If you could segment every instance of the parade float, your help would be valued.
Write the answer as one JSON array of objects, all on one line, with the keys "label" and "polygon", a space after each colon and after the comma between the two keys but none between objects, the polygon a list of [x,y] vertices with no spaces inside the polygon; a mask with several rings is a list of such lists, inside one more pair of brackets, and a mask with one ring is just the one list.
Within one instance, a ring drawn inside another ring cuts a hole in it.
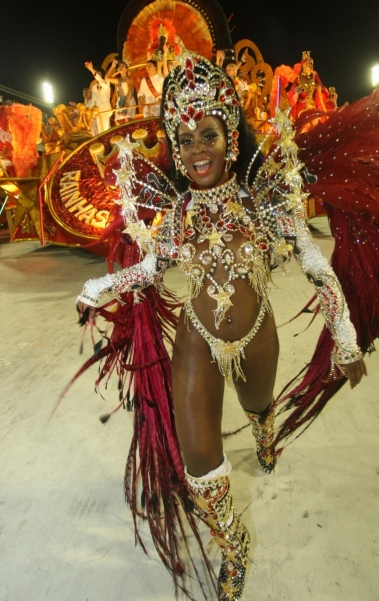
[{"label": "parade float", "polygon": [[[2,158],[0,166],[0,213],[6,214],[11,241],[40,240],[42,245],[49,244],[85,247],[96,253],[106,254],[106,242],[102,234],[112,221],[119,194],[113,170],[117,160],[117,142],[128,135],[139,147],[139,152],[164,171],[166,167],[166,142],[157,117],[143,118],[142,109],[137,104],[135,118],[95,136],[91,133],[92,124],[98,115],[98,107],[87,108],[83,103],[72,106],[59,105],[53,108],[53,114],[46,123],[41,123],[41,111],[35,107],[17,104],[0,108],[0,150]],[[316,95],[325,103],[330,100],[313,71],[303,66],[311,60],[308,53],[294,69],[282,65],[274,72],[265,61],[258,47],[251,40],[243,39],[233,46],[227,19],[216,0],[161,0],[150,1],[130,0],[120,20],[117,35],[117,52],[108,55],[102,65],[106,69],[116,55],[131,64],[133,84],[137,90],[144,73],[148,55],[158,61],[158,68],[162,70],[161,43],[164,37],[169,47],[169,58],[175,62],[175,57],[185,49],[196,52],[211,60],[216,60],[217,51],[223,51],[224,61],[234,60],[239,64],[239,76],[247,83],[243,101],[246,115],[265,153],[276,139],[268,120],[278,106],[291,109],[296,120]],[[154,201],[154,185],[158,189],[160,184],[150,172],[147,189],[141,191],[146,208]],[[308,216],[312,217],[322,212],[321,200],[311,196],[308,200]],[[40,136],[44,143],[44,153],[39,156],[36,151],[36,144]]]}]

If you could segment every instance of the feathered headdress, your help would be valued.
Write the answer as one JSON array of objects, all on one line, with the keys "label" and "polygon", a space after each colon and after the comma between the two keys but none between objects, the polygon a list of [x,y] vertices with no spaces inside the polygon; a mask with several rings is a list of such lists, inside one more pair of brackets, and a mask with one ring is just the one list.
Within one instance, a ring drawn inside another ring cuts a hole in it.
[{"label": "feathered headdress", "polygon": [[173,46],[175,42],[174,39],[176,34],[176,30],[174,24],[172,20],[167,18],[162,19],[162,18],[157,16],[151,19],[148,24],[149,32],[149,38],[150,40],[148,50],[150,52],[155,48],[160,37],[165,37],[167,42],[170,46]]}]

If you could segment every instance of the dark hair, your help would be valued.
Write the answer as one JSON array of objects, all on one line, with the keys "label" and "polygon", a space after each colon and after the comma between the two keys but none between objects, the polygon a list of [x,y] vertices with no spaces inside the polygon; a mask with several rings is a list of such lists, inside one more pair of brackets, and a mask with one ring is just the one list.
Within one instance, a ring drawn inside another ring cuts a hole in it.
[{"label": "dark hair", "polygon": [[[256,139],[250,126],[247,122],[242,108],[240,106],[240,117],[239,124],[237,129],[239,134],[238,142],[239,154],[236,162],[232,164],[231,170],[237,174],[237,178],[241,186],[245,179],[247,170],[251,160],[258,150],[258,145]],[[168,176],[180,192],[185,191],[189,185],[189,180],[180,173],[176,172],[175,164],[172,157],[172,145],[168,136],[166,136],[169,150],[170,159],[170,163]],[[259,168],[263,162],[263,155],[258,153],[249,174],[248,183],[251,185]],[[161,126],[165,131],[164,116],[164,107],[169,78],[165,78],[162,95],[161,110]],[[221,121],[226,136],[227,134],[227,125],[222,118],[216,117]]]},{"label": "dark hair", "polygon": [[153,64],[153,65],[157,70],[157,61],[156,61],[152,59],[151,59],[147,61],[147,64]]},{"label": "dark hair", "polygon": [[105,76],[105,72],[103,68],[101,67],[95,67],[94,70],[95,72],[100,73],[101,77],[104,78]]}]

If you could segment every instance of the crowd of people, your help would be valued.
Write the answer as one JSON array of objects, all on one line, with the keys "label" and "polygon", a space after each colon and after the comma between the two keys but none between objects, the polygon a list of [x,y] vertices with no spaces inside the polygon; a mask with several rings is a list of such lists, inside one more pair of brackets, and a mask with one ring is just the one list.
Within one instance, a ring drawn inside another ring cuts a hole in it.
[{"label": "crowd of people", "polygon": [[[177,58],[164,36],[160,36],[158,45],[147,57],[144,75],[137,86],[133,73],[133,66],[124,60],[113,59],[106,72],[100,67],[94,67],[93,62],[85,62],[85,66],[92,74],[94,78],[89,87],[83,88],[84,103],[87,108],[99,107],[99,114],[94,121],[92,128],[92,135],[99,134],[113,126],[119,125],[134,119],[138,115],[145,117],[155,117],[159,116],[164,81],[178,63]],[[250,82],[247,76],[241,69],[246,59],[246,52],[242,56],[241,61],[226,59],[224,51],[218,51],[214,59],[215,64],[223,68],[226,74],[233,80],[241,106],[254,111],[252,115],[258,119],[267,120],[268,114],[265,104],[258,108],[258,101],[264,82],[258,83]],[[184,45],[181,39],[176,35],[175,42],[180,51],[184,50]]]}]

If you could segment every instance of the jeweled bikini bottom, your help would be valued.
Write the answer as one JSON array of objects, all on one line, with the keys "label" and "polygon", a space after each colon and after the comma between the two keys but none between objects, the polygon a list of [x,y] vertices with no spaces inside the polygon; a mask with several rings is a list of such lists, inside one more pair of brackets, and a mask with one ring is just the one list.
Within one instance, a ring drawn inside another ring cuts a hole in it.
[{"label": "jeweled bikini bottom", "polygon": [[187,299],[184,305],[187,325],[189,320],[209,345],[210,347],[212,359],[217,362],[220,372],[225,378],[228,385],[234,387],[233,374],[237,380],[240,376],[246,382],[246,378],[241,366],[241,359],[246,359],[244,349],[257,333],[263,321],[267,308],[264,302],[261,302],[259,313],[253,326],[248,334],[241,339],[231,342],[216,338],[205,328],[198,318],[195,312],[190,299]]}]

